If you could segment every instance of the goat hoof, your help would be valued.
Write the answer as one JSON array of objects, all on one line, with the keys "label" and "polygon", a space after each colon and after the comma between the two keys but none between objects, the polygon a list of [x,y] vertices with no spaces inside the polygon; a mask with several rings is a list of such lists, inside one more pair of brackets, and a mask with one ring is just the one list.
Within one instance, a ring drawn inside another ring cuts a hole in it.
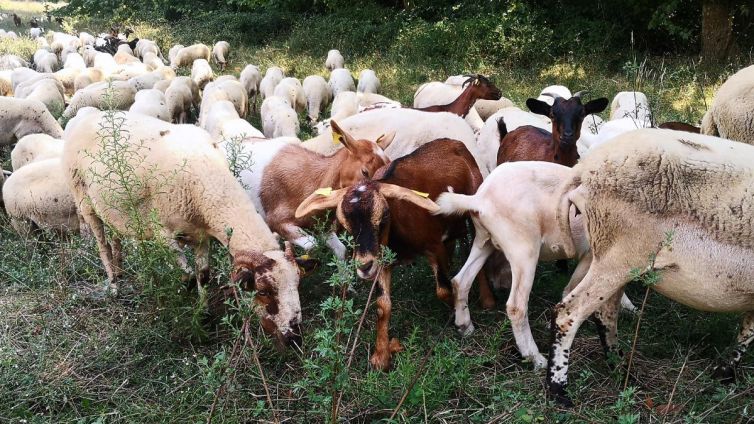
[{"label": "goat hoof", "polygon": [[370,362],[373,368],[382,371],[388,371],[390,367],[390,354],[382,354],[374,353],[370,359]]},{"label": "goat hoof", "polygon": [[735,370],[733,367],[727,364],[726,364],[716,366],[713,370],[712,376],[723,384],[732,384],[736,382]]},{"label": "goat hoof", "polygon": [[463,337],[465,337],[469,336],[473,333],[475,328],[474,327],[473,323],[469,322],[467,325],[463,325],[457,326],[457,330],[459,334]]},{"label": "goat hoof", "polygon": [[403,351],[403,348],[397,338],[392,338],[389,343],[389,347],[391,354]]}]

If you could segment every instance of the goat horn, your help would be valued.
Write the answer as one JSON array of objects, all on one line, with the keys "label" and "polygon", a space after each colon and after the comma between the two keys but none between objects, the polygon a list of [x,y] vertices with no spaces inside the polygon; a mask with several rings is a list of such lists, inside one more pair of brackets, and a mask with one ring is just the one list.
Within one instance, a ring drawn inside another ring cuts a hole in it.
[{"label": "goat horn", "polygon": [[581,90],[583,91],[578,91],[578,92],[572,95],[572,97],[576,97],[580,98],[584,95],[589,93],[589,91],[587,90]]},{"label": "goat horn", "polygon": [[563,98],[559,94],[547,92],[543,92],[545,93],[540,93],[540,96],[546,96],[554,98],[552,99]]}]

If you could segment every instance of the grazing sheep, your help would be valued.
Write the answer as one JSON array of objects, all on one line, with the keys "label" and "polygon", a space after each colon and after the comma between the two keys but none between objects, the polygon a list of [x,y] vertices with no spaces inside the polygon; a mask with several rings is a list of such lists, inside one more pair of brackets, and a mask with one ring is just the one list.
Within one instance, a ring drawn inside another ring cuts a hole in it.
[{"label": "grazing sheep", "polygon": [[9,54],[5,54],[0,56],[0,70],[14,70],[18,68],[23,68],[29,66],[28,62],[15,55]]},{"label": "grazing sheep", "polygon": [[158,45],[154,41],[147,39],[138,39],[138,40],[134,48],[133,48],[135,56],[142,59],[149,53],[156,55],[160,60],[160,65],[164,65],[164,58]]},{"label": "grazing sheep", "polygon": [[63,69],[75,69],[82,70],[87,67],[85,62],[83,58],[80,54],[76,53],[69,53],[64,61]]},{"label": "grazing sheep", "polygon": [[165,94],[158,90],[152,89],[146,89],[138,91],[136,94],[134,102],[129,109],[130,112],[138,113],[153,117],[167,122],[171,122],[171,115],[166,100]]},{"label": "grazing sheep", "polygon": [[610,120],[625,118],[631,118],[638,121],[640,127],[647,127],[651,126],[652,120],[652,116],[647,96],[644,93],[635,91],[624,91],[618,93],[611,102],[610,115]]},{"label": "grazing sheep", "polygon": [[270,96],[263,101],[260,110],[264,135],[268,138],[287,137],[296,137],[299,130],[298,116],[293,108],[289,105],[287,100],[276,96]]},{"label": "grazing sheep", "polygon": [[184,45],[178,44],[176,45],[175,45],[169,49],[168,58],[171,65],[174,61],[174,59],[179,51],[185,47]]},{"label": "grazing sheep", "polygon": [[221,123],[219,138],[221,140],[230,140],[240,138],[246,139],[253,138],[265,139],[264,134],[256,128],[252,126],[249,122],[242,118],[236,118],[227,120]]},{"label": "grazing sheep", "polygon": [[29,30],[29,34],[30,38],[35,39],[41,36],[44,30],[42,29],[44,28],[35,27],[37,28],[30,28]]},{"label": "grazing sheep", "polygon": [[331,72],[330,78],[328,84],[331,90],[333,96],[336,97],[339,93],[347,91],[355,91],[355,86],[353,78],[348,70],[343,68],[337,68]]},{"label": "grazing sheep", "polygon": [[[732,358],[715,373],[720,377],[733,378],[735,369],[754,336],[754,269],[750,265],[754,259],[754,228],[750,213],[754,183],[754,147],[719,138],[671,130],[641,129],[622,136],[596,149],[575,168],[572,179],[561,185],[558,218],[562,231],[569,236],[571,211],[577,210],[585,221],[593,260],[586,275],[553,310],[552,343],[548,365],[547,383],[549,392],[558,403],[573,405],[566,392],[571,347],[580,325],[591,316],[597,322],[604,353],[617,353],[617,306],[625,285],[635,278],[636,271],[657,273],[659,280],[650,286],[657,292],[694,309],[712,312],[744,312],[744,319]],[[566,251],[573,254],[575,246],[566,246]],[[661,322],[663,326],[670,328],[673,323]]]},{"label": "grazing sheep", "polygon": [[212,56],[215,62],[219,67],[221,71],[224,71],[226,66],[229,55],[230,44],[226,41],[218,41],[213,47],[212,52]]},{"label": "grazing sheep", "polygon": [[754,144],[754,85],[754,65],[742,69],[730,77],[720,86],[710,107],[703,117],[701,128],[701,134],[713,135],[749,144]]},{"label": "grazing sheep", "polygon": [[328,51],[327,57],[325,63],[325,68],[331,71],[340,68],[344,68],[344,59],[341,53],[337,49],[333,49]]},{"label": "grazing sheep", "polygon": [[258,67],[250,64],[245,67],[240,74],[239,80],[246,90],[248,98],[251,100],[251,108],[252,112],[256,112],[257,97],[260,89],[260,83],[262,79],[260,71]]},{"label": "grazing sheep", "polygon": [[30,134],[20,139],[16,144],[11,152],[11,161],[12,169],[16,171],[27,164],[36,161],[59,157],[62,155],[63,145],[63,141],[46,134],[41,133],[39,134]]},{"label": "grazing sheep", "polygon": [[188,123],[188,119],[190,114],[193,98],[191,87],[186,80],[181,80],[177,78],[171,82],[169,86],[165,91],[165,98],[171,123],[182,124]]},{"label": "grazing sheep", "polygon": [[44,104],[50,113],[55,117],[60,115],[63,111],[65,107],[65,90],[63,85],[52,76],[51,76],[34,81],[30,81],[19,85],[15,92],[15,97],[39,101]]},{"label": "grazing sheep", "polygon": [[177,51],[173,59],[170,63],[170,66],[174,69],[181,67],[185,67],[192,66],[196,60],[201,59],[208,61],[210,60],[210,50],[208,46],[200,43],[185,47]]},{"label": "grazing sheep", "polygon": [[0,145],[9,145],[14,143],[28,134],[44,133],[56,138],[61,138],[63,134],[63,130],[55,119],[41,102],[34,100],[20,99],[4,97],[0,97],[0,116],[4,117],[0,121]]},{"label": "grazing sheep", "polygon": [[301,113],[307,107],[307,100],[301,83],[297,78],[288,77],[281,80],[275,88],[273,95],[285,99],[288,103],[297,113]]},{"label": "grazing sheep", "polygon": [[80,32],[79,35],[79,40],[82,46],[93,46],[95,42],[95,37],[92,35],[86,32]]},{"label": "grazing sheep", "polygon": [[13,89],[11,76],[13,71],[7,70],[0,70],[0,96],[13,96]]},{"label": "grazing sheep", "polygon": [[280,81],[284,78],[284,74],[281,68],[274,66],[267,69],[265,75],[262,79],[260,83],[259,90],[263,99],[273,95],[275,88]]},{"label": "grazing sheep", "polygon": [[[112,56],[117,65],[125,65],[125,64],[141,62],[137,57],[135,57],[128,46],[129,45],[120,45],[116,54]],[[124,51],[126,49],[129,51]]]},{"label": "grazing sheep", "polygon": [[34,65],[36,70],[40,72],[50,73],[54,72],[59,69],[60,66],[57,55],[46,50],[38,50],[34,55]]},{"label": "grazing sheep", "polygon": [[2,196],[6,212],[14,229],[23,236],[28,237],[35,228],[63,233],[74,233],[79,231],[79,220],[73,197],[68,187],[60,157],[32,162],[26,165],[12,173],[2,186]]},{"label": "grazing sheep", "polygon": [[374,71],[370,69],[365,69],[360,72],[358,79],[357,91],[364,93],[379,93],[381,85],[379,79],[376,75]]},{"label": "grazing sheep", "polygon": [[75,93],[85,88],[94,83],[101,82],[105,80],[105,73],[101,69],[97,68],[87,68],[76,76],[74,80],[74,93]]},{"label": "grazing sheep", "polygon": [[162,91],[165,94],[167,90],[171,84],[172,80],[159,79],[161,80],[157,81],[156,81],[152,88]]},{"label": "grazing sheep", "polygon": [[303,91],[306,97],[307,111],[307,115],[310,123],[312,124],[316,123],[319,119],[320,112],[327,107],[332,99],[332,95],[326,81],[323,77],[316,75],[310,75],[303,80]]},{"label": "grazing sheep", "polygon": [[96,52],[93,58],[92,66],[102,70],[105,75],[108,76],[114,73],[118,68],[118,64],[110,54],[100,52]]},{"label": "grazing sheep", "polygon": [[[243,289],[256,291],[252,308],[260,318],[264,331],[275,335],[278,341],[300,346],[301,309],[298,294],[299,274],[290,244],[282,251],[276,237],[267,227],[241,186],[229,170],[226,161],[212,145],[206,132],[194,125],[175,125],[141,115],[125,112],[123,128],[129,132],[128,144],[133,152],[128,159],[135,175],[144,185],[137,193],[142,217],[147,222],[153,214],[160,225],[161,231],[169,240],[192,245],[198,266],[197,281],[200,286],[209,282],[209,240],[214,238],[227,247],[232,259],[231,282],[236,283]],[[129,214],[112,205],[112,183],[96,176],[108,173],[105,164],[96,160],[101,153],[100,126],[104,118],[104,112],[90,112],[76,118],[65,134],[66,145],[63,156],[63,164],[67,182],[84,221],[88,223],[97,242],[112,292],[117,290],[117,280],[121,272],[122,255],[120,237],[136,236],[129,224]],[[110,243],[106,238],[105,223],[117,232]],[[141,237],[152,238],[156,234],[142,232]],[[164,189],[167,180],[171,189]]]},{"label": "grazing sheep", "polygon": [[191,70],[191,78],[197,85],[200,89],[204,89],[207,84],[214,79],[214,74],[207,60],[203,59],[198,59],[193,62]]},{"label": "grazing sheep", "polygon": [[247,112],[248,102],[248,98],[245,89],[240,82],[234,79],[223,78],[219,80],[207,85],[203,93],[199,118],[199,125],[204,127],[206,114],[210,109],[213,103],[220,100],[228,100],[233,103],[239,116],[245,116]]},{"label": "grazing sheep", "polygon": [[142,57],[142,61],[146,66],[152,70],[157,70],[165,67],[164,63],[160,57],[156,54],[150,51],[145,53],[144,53]]},{"label": "grazing sheep", "polygon": [[358,93],[350,91],[342,92],[332,101],[331,114],[330,118],[316,124],[315,127],[317,134],[323,134],[329,127],[330,120],[334,120],[339,121],[355,114],[365,111],[382,108],[401,108],[400,103],[379,94],[367,93]]},{"label": "grazing sheep", "polygon": [[101,82],[92,84],[75,93],[62,115],[62,119],[68,120],[74,117],[81,108],[89,106],[105,110],[108,106],[118,110],[127,110],[133,103],[135,99],[136,91],[128,81],[113,81],[111,82]]},{"label": "grazing sheep", "polygon": [[206,112],[202,126],[210,135],[215,142],[222,141],[221,135],[222,125],[225,121],[239,118],[239,115],[234,106],[233,103],[227,100],[218,100],[213,102],[210,106],[202,109]]}]

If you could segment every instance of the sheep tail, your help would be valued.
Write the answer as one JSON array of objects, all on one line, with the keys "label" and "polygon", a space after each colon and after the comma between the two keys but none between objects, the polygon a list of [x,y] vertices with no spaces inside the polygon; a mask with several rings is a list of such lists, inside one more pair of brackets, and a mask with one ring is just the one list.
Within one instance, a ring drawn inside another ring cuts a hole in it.
[{"label": "sheep tail", "polygon": [[436,202],[439,207],[438,211],[433,214],[438,215],[460,215],[469,212],[476,212],[478,211],[475,204],[473,195],[458,194],[450,192],[445,192],[440,195],[435,202]]},{"label": "sheep tail", "polygon": [[572,178],[568,180],[561,186],[558,203],[557,212],[557,220],[563,235],[564,247],[565,253],[567,257],[572,258],[576,256],[576,249],[570,223],[570,207],[573,202],[571,196],[575,190],[579,189],[581,182],[580,174],[575,174]]}]

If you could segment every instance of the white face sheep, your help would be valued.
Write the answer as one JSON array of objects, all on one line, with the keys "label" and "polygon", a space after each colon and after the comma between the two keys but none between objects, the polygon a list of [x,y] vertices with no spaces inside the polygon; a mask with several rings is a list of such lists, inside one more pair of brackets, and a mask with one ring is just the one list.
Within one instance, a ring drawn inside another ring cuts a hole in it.
[{"label": "white face sheep", "polygon": [[209,47],[203,44],[195,44],[180,49],[176,53],[174,57],[171,61],[170,66],[174,69],[181,67],[191,66],[196,60],[201,59],[208,61],[210,60],[210,51]]},{"label": "white face sheep", "polygon": [[273,95],[285,99],[288,104],[298,113],[302,112],[306,108],[307,100],[301,83],[297,78],[288,77],[281,80],[275,88]]},{"label": "white face sheep", "polygon": [[265,75],[262,79],[260,83],[259,89],[262,99],[266,98],[273,95],[275,88],[280,81],[284,78],[284,74],[281,68],[273,66],[267,69]]},{"label": "white face sheep", "polygon": [[355,86],[353,78],[350,72],[346,69],[342,68],[339,68],[332,71],[329,79],[328,84],[334,97],[336,97],[339,93],[347,91],[355,91]]},{"label": "white face sheep", "polygon": [[374,71],[370,69],[365,69],[360,72],[358,79],[357,91],[364,93],[379,93],[381,85],[379,79],[376,75]]},{"label": "white face sheep", "polygon": [[263,132],[266,138],[287,137],[296,137],[299,131],[299,124],[298,117],[295,110],[291,108],[286,99],[275,96],[270,96],[265,99],[261,105],[260,112],[262,119]]},{"label": "white face sheep", "polygon": [[[606,353],[617,351],[617,304],[625,285],[634,278],[635,270],[656,273],[660,279],[652,288],[661,294],[692,308],[713,312],[744,312],[744,321],[732,359],[726,366],[719,368],[720,376],[728,378],[754,337],[754,270],[750,265],[754,259],[754,230],[749,212],[752,205],[751,189],[754,184],[754,148],[744,144],[707,136],[669,130],[642,129],[626,134],[595,150],[574,168],[574,178],[562,185],[558,211],[559,224],[565,233],[569,232],[569,208],[573,205],[584,218],[594,258],[586,276],[553,310],[553,340],[548,367],[547,383],[550,394],[560,403],[572,404],[566,393],[569,353],[576,333],[584,320],[594,313]],[[576,249],[566,246],[571,253]]]},{"label": "white face sheep", "polygon": [[63,130],[55,119],[41,102],[34,100],[20,99],[0,97],[0,114],[3,118],[0,121],[0,145],[6,145],[15,143],[16,141],[29,134],[44,133],[56,138],[61,138],[63,134]]},{"label": "white face sheep", "polygon": [[[141,237],[151,238],[157,230],[167,237],[194,246],[199,270],[197,277],[199,284],[206,283],[209,277],[209,238],[213,238],[228,247],[233,263],[232,280],[246,290],[256,290],[254,308],[266,332],[274,334],[280,342],[300,343],[301,310],[298,293],[299,272],[291,249],[281,250],[276,237],[267,227],[241,186],[228,169],[226,161],[212,145],[207,132],[192,125],[174,125],[141,115],[124,113],[124,128],[130,133],[127,140],[111,140],[106,142],[127,143],[130,153],[127,159],[144,188],[140,193],[138,213],[146,220],[149,214],[155,213],[161,227],[138,232]],[[65,134],[66,146],[62,157],[66,179],[81,214],[92,230],[113,291],[121,271],[120,237],[136,235],[132,223],[117,194],[119,182],[108,179],[106,166],[99,158],[103,155],[100,126],[105,113],[89,110],[74,119]],[[111,243],[106,240],[104,223],[117,231]],[[167,181],[172,189],[163,189]]]},{"label": "white face sheep", "polygon": [[257,96],[259,92],[261,79],[262,79],[260,71],[257,66],[249,64],[240,72],[239,80],[246,90],[251,104],[251,109],[255,114],[256,110]]},{"label": "white face sheep", "polygon": [[710,107],[703,117],[701,128],[701,134],[714,135],[749,144],[754,144],[754,127],[752,123],[754,119],[754,65],[742,69],[730,77],[720,86]]},{"label": "white face sheep", "polygon": [[152,89],[145,89],[137,92],[135,96],[135,100],[129,109],[130,112],[138,113],[153,117],[167,122],[171,122],[171,117],[164,93],[158,90]]},{"label": "white face sheep", "polygon": [[305,78],[303,82],[303,91],[306,97],[307,115],[310,123],[312,124],[316,123],[319,119],[320,112],[327,107],[332,99],[332,94],[326,81],[324,78],[318,75],[310,75]]},{"label": "white face sheep", "polygon": [[213,47],[212,52],[212,56],[215,62],[219,67],[221,71],[224,71],[228,60],[229,54],[230,44],[226,41],[218,41]]},{"label": "white face sheep", "polygon": [[193,62],[191,70],[191,78],[197,85],[200,89],[204,89],[205,86],[215,78],[214,74],[207,60],[203,59],[198,59]]},{"label": "white face sheep", "polygon": [[344,59],[341,53],[337,49],[333,49],[328,52],[327,57],[325,63],[325,68],[331,71],[340,68],[344,68]]},{"label": "white face sheep", "polygon": [[652,126],[652,116],[647,96],[644,93],[635,91],[624,91],[618,93],[611,102],[610,115],[610,120],[625,118],[631,118],[638,121],[637,127],[648,127]]}]

